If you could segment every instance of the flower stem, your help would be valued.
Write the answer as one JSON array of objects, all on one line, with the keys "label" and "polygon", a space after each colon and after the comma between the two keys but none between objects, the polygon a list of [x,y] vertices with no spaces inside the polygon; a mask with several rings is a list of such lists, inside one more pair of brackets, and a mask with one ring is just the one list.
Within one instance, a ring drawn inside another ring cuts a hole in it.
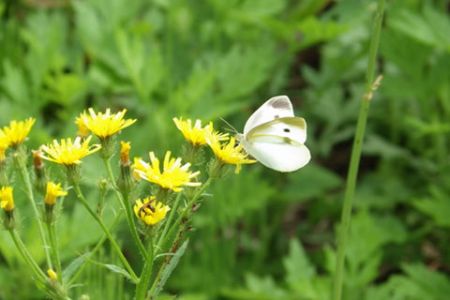
[{"label": "flower stem", "polygon": [[25,185],[27,197],[28,199],[38,225],[38,229],[40,237],[42,242],[48,268],[52,268],[52,263],[46,236],[45,237],[44,229],[38,208],[37,207],[34,197],[33,190],[29,174],[26,165],[25,161],[26,157],[24,152],[23,154],[23,149],[18,148],[14,154],[14,160],[19,170],[20,175]]},{"label": "flower stem", "polygon": [[135,273],[127,260],[123,254],[120,247],[115,240],[104,223],[98,215],[92,210],[84,196],[82,192],[78,183],[77,182],[73,182],[74,189],[78,199],[84,206],[88,211],[91,216],[95,219],[102,229],[109,240],[112,246],[116,252],[123,265],[130,275],[134,283],[137,283],[139,279]]},{"label": "flower stem", "polygon": [[26,248],[20,237],[17,233],[15,229],[12,229],[8,230],[11,237],[13,241],[23,258],[35,275],[37,279],[45,283],[46,279],[46,276],[35,261],[34,260]]},{"label": "flower stem", "polygon": [[[89,260],[87,257],[82,264],[73,276],[68,281],[67,286],[71,286],[82,272],[86,264]],[[92,257],[100,248],[107,238],[107,234],[104,234],[94,247],[89,253],[89,257]],[[114,227],[118,225],[122,217],[122,213],[118,213],[120,214],[117,214],[112,223],[109,230],[111,231]]]},{"label": "flower stem", "polygon": [[53,264],[55,265],[57,276],[58,274],[58,281],[62,282],[62,274],[61,263],[59,255],[59,251],[56,236],[55,230],[55,226],[54,222],[46,222],[46,225],[51,247],[51,252],[53,259]]},{"label": "flower stem", "polygon": [[[192,206],[201,196],[204,192],[209,186],[214,179],[210,176],[207,181],[201,186],[188,203],[175,222],[170,228],[169,233],[163,237],[162,235],[158,242],[156,250],[154,256],[159,253],[163,250],[164,246],[171,237],[174,236],[175,231],[178,227],[178,230],[173,241],[172,246],[180,243],[180,240],[186,227],[182,225],[180,229],[179,226],[182,222],[182,221],[187,219],[192,211]],[[152,286],[150,290],[150,295],[153,295],[154,291],[156,288],[162,274],[163,269],[167,265],[167,261],[162,263],[154,280]],[[177,198],[174,207],[176,206],[179,201],[178,197]],[[163,233],[168,231],[165,227]],[[167,224],[167,228],[171,225]]]},{"label": "flower stem", "polygon": [[164,225],[163,231],[162,232],[158,240],[156,247],[156,251],[159,251],[166,236],[168,230],[177,211],[180,201],[182,197],[182,193],[178,193],[177,197],[176,197],[175,201],[168,218]]},{"label": "flower stem", "polygon": [[107,170],[109,179],[114,190],[117,198],[118,198],[126,213],[127,222],[133,239],[138,248],[139,251],[142,257],[146,260],[148,255],[142,242],[137,231],[137,227],[135,221],[131,205],[128,200],[128,193],[124,192],[120,192],[115,181],[115,179],[110,163],[109,159],[103,158],[105,167]]},{"label": "flower stem", "polygon": [[[211,183],[213,179],[212,177],[209,177],[207,181],[203,184],[188,203],[184,209],[180,214],[178,218],[175,222],[171,227],[168,234],[165,236],[168,238],[172,237],[174,234],[174,232],[179,226],[183,220],[186,220],[192,211],[192,207],[195,202],[196,202],[206,189]],[[156,249],[158,254],[162,249],[164,244],[166,244],[165,241],[161,241],[163,242],[158,242],[158,247],[160,247]],[[183,228],[180,228],[179,231],[183,230]]]},{"label": "flower stem", "polygon": [[361,155],[362,145],[370,104],[374,91],[379,83],[378,79],[374,82],[377,55],[385,4],[385,0],[379,0],[377,10],[375,15],[370,44],[368,66],[366,72],[366,80],[365,93],[362,99],[359,112],[355,136],[354,138],[350,163],[347,179],[340,226],[338,230],[339,238],[336,265],[336,270],[334,276],[333,300],[340,300],[342,296],[342,292],[344,273],[344,269],[345,255],[350,225],[353,200],[356,186],[356,182]]},{"label": "flower stem", "polygon": [[139,282],[136,287],[136,292],[135,299],[138,300],[144,300],[146,299],[146,295],[149,288],[152,273],[153,265],[154,252],[152,235],[150,233],[149,238],[149,248],[147,252],[148,256],[143,268],[142,271]]}]

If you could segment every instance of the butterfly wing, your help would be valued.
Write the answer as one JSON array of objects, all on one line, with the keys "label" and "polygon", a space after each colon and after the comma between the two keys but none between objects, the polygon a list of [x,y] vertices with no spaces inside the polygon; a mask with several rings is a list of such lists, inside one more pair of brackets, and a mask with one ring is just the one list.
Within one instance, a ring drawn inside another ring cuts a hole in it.
[{"label": "butterfly wing", "polygon": [[252,129],[260,125],[274,120],[275,119],[286,117],[294,117],[294,114],[292,104],[290,100],[287,96],[284,95],[280,96],[276,96],[269,99],[254,112],[247,121],[244,127],[244,135],[248,133]]},{"label": "butterfly wing", "polygon": [[270,141],[251,141],[251,142],[244,140],[243,145],[247,152],[261,163],[267,167],[280,172],[293,172],[305,166],[310,161],[311,157],[309,149],[304,145],[293,145],[285,143],[283,140],[278,140],[275,138]]},{"label": "butterfly wing", "polygon": [[295,117],[284,117],[268,122],[251,129],[248,133],[243,135],[242,143],[246,151],[264,165],[272,169],[282,172],[290,172],[295,171],[304,166],[310,161],[311,157],[309,150],[304,144],[306,140],[306,123],[303,118]]},{"label": "butterfly wing", "polygon": [[264,123],[253,128],[248,132],[244,134],[245,139],[250,140],[262,139],[263,141],[265,136],[274,136],[282,138],[285,140],[289,140],[296,143],[303,144],[305,143],[307,136],[307,127],[306,122],[303,118],[297,117],[283,117]]}]

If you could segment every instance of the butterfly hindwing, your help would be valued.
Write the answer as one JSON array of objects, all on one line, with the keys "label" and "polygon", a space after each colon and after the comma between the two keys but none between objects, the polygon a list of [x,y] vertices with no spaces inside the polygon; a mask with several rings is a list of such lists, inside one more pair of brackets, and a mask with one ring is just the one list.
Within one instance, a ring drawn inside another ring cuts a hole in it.
[{"label": "butterfly hindwing", "polygon": [[307,134],[306,127],[306,123],[304,119],[299,117],[282,117],[284,118],[279,118],[252,128],[245,136],[246,140],[250,140],[265,139],[264,136],[275,136],[283,138],[285,142],[289,142],[303,144],[306,140]]},{"label": "butterfly hindwing", "polygon": [[275,137],[271,140],[265,140],[252,141],[244,140],[243,145],[247,152],[264,165],[269,168],[282,172],[290,172],[295,171],[304,166],[310,161],[311,156],[307,147],[302,144],[290,144],[282,141],[276,142],[277,138]]}]

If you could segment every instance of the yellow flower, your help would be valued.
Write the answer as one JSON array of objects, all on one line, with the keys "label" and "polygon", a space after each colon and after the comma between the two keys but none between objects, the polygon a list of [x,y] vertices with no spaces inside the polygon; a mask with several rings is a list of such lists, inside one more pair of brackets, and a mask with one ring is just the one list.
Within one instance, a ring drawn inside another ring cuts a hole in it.
[{"label": "yellow flower", "polygon": [[1,208],[7,212],[9,212],[13,210],[14,208],[13,189],[11,186],[5,186],[0,189],[0,194]]},{"label": "yellow flower", "polygon": [[29,118],[23,121],[14,121],[16,120],[11,121],[9,125],[4,127],[0,130],[1,134],[0,135],[5,135],[9,145],[15,146],[21,144],[26,138],[35,122],[35,118]]},{"label": "yellow flower", "polygon": [[51,280],[56,281],[58,278],[58,276],[56,272],[52,269],[48,269],[47,272],[47,274]]},{"label": "yellow flower", "polygon": [[77,137],[72,143],[72,139],[69,138],[65,139],[61,139],[61,141],[54,140],[52,144],[42,146],[41,150],[47,154],[45,155],[42,154],[42,158],[56,163],[61,164],[68,166],[79,164],[81,163],[81,159],[99,150],[101,147],[99,144],[89,145],[92,136],[87,137],[83,142],[80,137]]},{"label": "yellow flower", "polygon": [[[194,146],[201,146],[207,144],[207,138],[210,134],[214,133],[213,124],[211,121],[207,126],[202,127],[201,121],[197,119],[193,125],[191,119],[184,120],[181,118],[172,118],[177,127],[181,132],[186,140]],[[218,134],[219,139],[222,140],[226,139],[228,134]]]},{"label": "yellow flower", "polygon": [[171,152],[167,151],[164,158],[163,166],[163,170],[160,169],[160,161],[155,156],[153,152],[149,152],[150,159],[150,163],[147,163],[140,158],[135,159],[133,167],[134,171],[133,172],[134,176],[148,181],[157,184],[163,188],[172,190],[178,192],[182,190],[181,186],[198,186],[202,183],[190,181],[201,173],[198,171],[193,173],[189,171],[190,163],[181,164],[181,158],[171,158]]},{"label": "yellow flower", "polygon": [[154,225],[161,221],[165,217],[167,213],[170,209],[169,206],[165,205],[160,202],[159,203],[153,195],[142,200],[140,199],[137,200],[134,206],[134,211],[137,217],[141,220],[148,225]]},{"label": "yellow flower", "polygon": [[129,166],[130,162],[129,157],[131,146],[130,142],[126,142],[122,141],[120,143],[120,159],[121,165],[125,166]]},{"label": "yellow flower", "polygon": [[0,162],[5,160],[6,156],[6,151],[9,146],[9,142],[6,135],[4,134],[2,130],[0,130]]},{"label": "yellow flower", "polygon": [[226,143],[221,143],[217,135],[213,134],[208,137],[208,143],[218,160],[225,164],[232,164],[236,165],[235,173],[239,173],[241,168],[241,164],[249,164],[257,162],[251,159],[247,159],[248,155],[243,148],[242,144],[236,144],[236,141],[234,137],[231,137]]},{"label": "yellow flower", "polygon": [[100,112],[96,113],[91,107],[88,110],[89,113],[85,112],[81,113],[75,122],[78,126],[80,134],[86,134],[87,130],[91,131],[94,134],[98,137],[102,139],[107,138],[117,133],[123,129],[131,125],[136,122],[136,119],[123,119],[126,112],[126,108],[115,114],[111,114],[109,107],[104,113]]},{"label": "yellow flower", "polygon": [[63,196],[67,196],[67,191],[64,190],[59,183],[57,184],[53,182],[49,181],[50,182],[47,182],[46,190],[46,194],[44,200],[45,204],[50,205],[54,205],[56,202],[57,197]]}]

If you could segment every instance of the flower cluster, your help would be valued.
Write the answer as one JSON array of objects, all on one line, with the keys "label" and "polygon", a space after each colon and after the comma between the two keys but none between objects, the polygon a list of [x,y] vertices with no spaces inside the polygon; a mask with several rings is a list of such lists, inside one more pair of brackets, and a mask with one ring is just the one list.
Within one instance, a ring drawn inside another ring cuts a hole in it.
[{"label": "flower cluster", "polygon": [[242,145],[236,143],[236,139],[225,134],[214,131],[211,121],[206,127],[201,127],[201,121],[196,119],[194,127],[191,120],[185,120],[174,118],[175,124],[187,141],[194,145],[203,145],[208,144],[219,161],[224,164],[231,164],[236,166],[235,172],[239,173],[242,164],[248,164],[255,163],[256,161],[248,158],[248,156],[245,152]]},{"label": "flower cluster", "polygon": [[[125,119],[125,109],[113,114],[109,108],[102,112],[97,112],[90,108],[78,116],[75,121],[78,128],[78,135],[54,140],[32,151],[33,177],[29,174],[25,147],[21,147],[35,123],[35,119],[31,118],[21,121],[12,121],[6,126],[0,129],[0,204],[4,214],[3,225],[16,240],[21,238],[16,233],[14,190],[10,183],[12,177],[9,173],[9,162],[15,163],[24,184],[29,204],[34,214],[45,254],[47,273],[43,272],[30,255],[25,258],[36,278],[46,283],[50,295],[58,295],[58,299],[66,298],[66,286],[61,276],[63,272],[55,233],[58,222],[56,205],[58,198],[68,195],[68,189],[73,190],[79,203],[83,205],[89,214],[100,226],[134,283],[138,283],[153,264],[152,257],[162,251],[173,251],[189,229],[190,216],[195,211],[202,196],[213,179],[220,176],[213,176],[210,167],[209,178],[201,179],[201,173],[195,167],[204,161],[202,146],[209,146],[215,156],[210,165],[217,166],[217,175],[222,170],[222,166],[226,164],[236,165],[236,172],[240,171],[241,165],[253,162],[236,142],[235,138],[214,130],[213,123],[204,124],[199,120],[173,118],[175,124],[189,144],[184,148],[183,159],[167,151],[162,158],[150,150],[148,160],[135,157],[131,165],[130,155],[131,147],[130,142],[121,141],[119,149],[115,135],[135,123],[137,119]],[[102,214],[109,188],[113,189],[125,212],[131,236],[145,262],[141,276],[137,276],[102,218]],[[81,183],[81,164],[84,159],[95,152],[102,158],[108,178],[101,180],[99,197],[96,211],[84,195]],[[63,188],[63,184],[52,181],[44,161],[49,161],[65,167],[69,189]],[[140,224],[147,227],[143,232],[148,235],[159,235],[154,239],[148,238],[153,247],[145,247],[135,222],[135,217],[142,222]],[[138,182],[151,185],[150,193],[141,197],[135,195],[134,191],[140,191],[137,187]],[[120,168],[119,175],[115,176],[109,160],[117,154]],[[13,160],[6,160],[7,151],[11,146],[14,150]],[[15,242],[21,253],[27,253],[23,242]],[[35,199],[40,199],[45,204],[43,210],[39,209]],[[36,190],[42,197],[34,196]]]}]

